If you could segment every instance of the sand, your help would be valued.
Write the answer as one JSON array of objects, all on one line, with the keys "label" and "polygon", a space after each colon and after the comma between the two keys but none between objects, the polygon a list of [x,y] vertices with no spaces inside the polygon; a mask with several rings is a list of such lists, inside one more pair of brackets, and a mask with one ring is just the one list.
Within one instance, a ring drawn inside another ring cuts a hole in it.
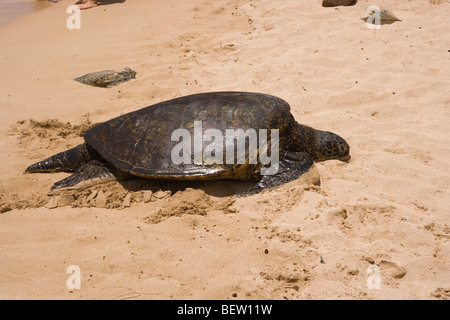
[{"label": "sand", "polygon": [[[66,29],[67,7],[75,1],[64,0],[0,27],[0,105],[2,113],[0,166],[0,299],[446,299],[450,297],[450,144],[449,125],[450,77],[449,0],[378,1],[389,7],[401,21],[383,23],[380,30],[369,30],[364,22],[366,6],[374,2],[361,1],[353,7],[322,8],[321,1],[215,0],[159,0],[109,1],[107,5],[82,12],[81,30]],[[193,93],[224,90],[254,91],[277,95],[290,103],[294,117],[301,123],[340,134],[351,144],[351,162],[328,161],[317,164],[313,173],[273,191],[239,199],[222,193],[234,186],[228,183],[191,184],[132,182],[128,185],[113,182],[77,192],[48,196],[51,185],[69,174],[22,174],[28,165],[82,142],[82,133],[93,124],[171,98]],[[89,72],[130,67],[138,73],[136,79],[108,89],[85,86],[72,80]],[[67,287],[68,266],[77,265],[81,272],[81,289]],[[374,268],[380,271],[378,278],[369,272]]]},{"label": "sand", "polygon": [[0,0],[0,27],[8,23],[25,14],[47,7],[51,3],[47,0]]}]

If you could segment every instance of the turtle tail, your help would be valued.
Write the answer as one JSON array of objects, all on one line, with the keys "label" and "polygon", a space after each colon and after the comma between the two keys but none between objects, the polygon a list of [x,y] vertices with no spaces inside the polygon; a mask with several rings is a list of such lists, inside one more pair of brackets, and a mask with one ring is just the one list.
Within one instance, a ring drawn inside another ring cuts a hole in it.
[{"label": "turtle tail", "polygon": [[73,171],[79,167],[83,164],[93,159],[92,153],[85,142],[73,148],[63,152],[54,155],[44,160],[31,165],[24,171],[27,173],[60,172],[62,171],[69,172]]}]

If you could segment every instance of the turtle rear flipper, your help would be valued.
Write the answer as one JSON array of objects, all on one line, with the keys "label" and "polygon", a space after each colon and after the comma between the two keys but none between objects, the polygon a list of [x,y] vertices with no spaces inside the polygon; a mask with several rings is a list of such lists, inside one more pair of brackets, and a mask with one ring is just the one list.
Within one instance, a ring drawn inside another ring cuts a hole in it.
[{"label": "turtle rear flipper", "polygon": [[64,179],[57,182],[53,185],[51,189],[50,194],[56,194],[64,190],[82,190],[90,187],[94,185],[116,180],[115,175],[105,166],[101,162],[96,160],[93,160],[81,166],[70,176]]},{"label": "turtle rear flipper", "polygon": [[314,164],[312,157],[307,152],[287,152],[283,158],[279,161],[277,173],[272,175],[264,175],[256,185],[237,194],[236,197],[244,197],[258,193],[266,189],[271,189],[295,180],[312,168]]},{"label": "turtle rear flipper", "polygon": [[80,166],[84,164],[93,159],[92,151],[90,151],[86,143],[83,143],[73,148],[63,152],[61,152],[48,158],[44,160],[31,165],[25,170],[25,173],[34,173],[57,172],[72,172]]}]

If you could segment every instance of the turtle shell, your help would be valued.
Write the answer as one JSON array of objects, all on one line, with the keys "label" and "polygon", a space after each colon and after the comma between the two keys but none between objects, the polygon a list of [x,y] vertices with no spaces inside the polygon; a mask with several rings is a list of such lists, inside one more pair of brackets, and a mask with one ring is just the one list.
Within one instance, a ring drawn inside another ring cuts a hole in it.
[{"label": "turtle shell", "polygon": [[[238,179],[245,180],[258,177],[262,163],[250,164],[248,160],[245,164],[235,162],[230,164],[209,163],[194,161],[194,137],[191,143],[191,159],[190,163],[175,164],[171,159],[172,150],[180,141],[172,141],[172,133],[177,129],[187,129],[192,137],[194,136],[194,121],[201,121],[202,127],[202,134],[209,129],[219,130],[225,138],[227,129],[241,129],[245,131],[249,129],[267,129],[270,138],[270,129],[279,129],[280,155],[282,155],[283,141],[289,140],[289,132],[292,120],[288,103],[281,99],[274,96],[256,93],[236,92],[213,92],[186,96],[162,102],[118,117],[97,125],[86,131],[84,137],[87,143],[101,155],[105,160],[121,170],[141,177],[152,178],[199,180],[206,179]],[[203,141],[202,150],[208,145],[212,141]],[[225,159],[226,152],[224,144],[223,153]],[[247,161],[249,153],[246,149]]]}]

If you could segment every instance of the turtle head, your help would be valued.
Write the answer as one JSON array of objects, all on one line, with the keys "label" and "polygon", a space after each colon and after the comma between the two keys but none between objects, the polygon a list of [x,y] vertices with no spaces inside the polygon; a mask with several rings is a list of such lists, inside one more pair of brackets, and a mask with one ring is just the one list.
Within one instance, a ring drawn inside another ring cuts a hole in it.
[{"label": "turtle head", "polygon": [[317,141],[314,160],[317,161],[321,161],[334,159],[348,162],[350,159],[350,147],[346,141],[341,137],[333,133],[325,131],[316,130],[317,136]]}]

